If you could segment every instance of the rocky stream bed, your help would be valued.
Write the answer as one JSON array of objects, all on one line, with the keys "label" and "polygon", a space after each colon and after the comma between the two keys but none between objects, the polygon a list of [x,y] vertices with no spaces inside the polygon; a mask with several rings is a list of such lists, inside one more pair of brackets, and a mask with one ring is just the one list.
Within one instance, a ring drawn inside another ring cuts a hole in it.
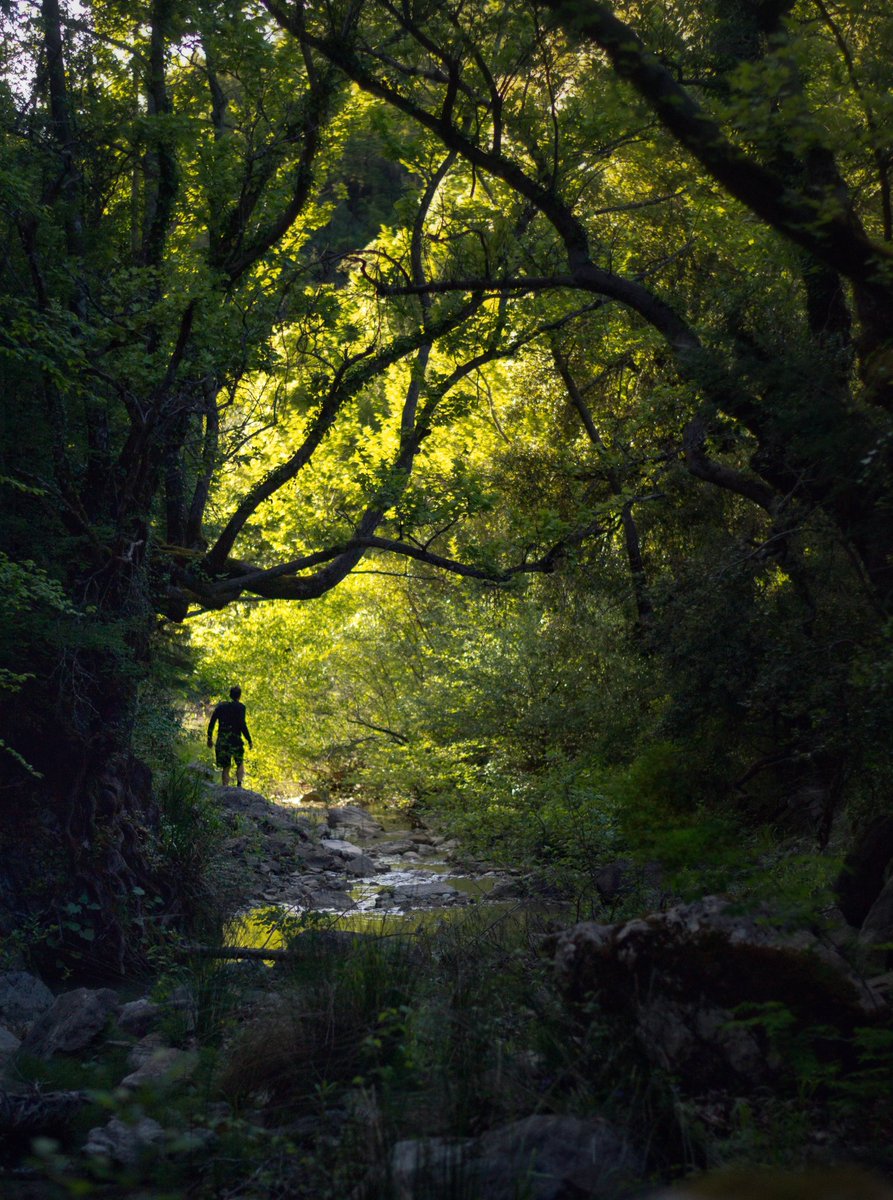
[{"label": "rocky stream bed", "polygon": [[293,913],[310,912],[342,916],[341,927],[363,930],[372,920],[491,903],[517,901],[529,891],[529,881],[519,872],[499,871],[482,864],[461,860],[458,842],[416,822],[410,828],[407,817],[392,814],[383,818],[358,806],[327,806],[316,792],[275,804],[256,793],[226,788],[226,809],[232,830],[225,851],[243,894],[244,936],[250,936],[250,912],[279,905]]}]

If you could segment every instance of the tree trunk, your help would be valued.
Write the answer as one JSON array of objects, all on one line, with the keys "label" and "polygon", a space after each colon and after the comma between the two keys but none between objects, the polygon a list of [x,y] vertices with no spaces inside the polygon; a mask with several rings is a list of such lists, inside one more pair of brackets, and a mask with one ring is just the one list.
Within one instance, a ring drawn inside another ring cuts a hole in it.
[{"label": "tree trunk", "polygon": [[43,668],[17,695],[10,722],[11,742],[30,768],[9,756],[3,755],[0,818],[0,934],[32,921],[36,934],[28,950],[45,968],[74,967],[87,958],[93,971],[119,974],[143,964],[152,922],[174,904],[176,886],[156,852],[160,820],[150,769],[133,754],[132,741],[139,674],[146,661],[154,621],[140,563],[119,561],[89,581],[88,590],[102,600],[90,628],[79,628],[80,644],[58,644],[58,630],[49,629]]}]

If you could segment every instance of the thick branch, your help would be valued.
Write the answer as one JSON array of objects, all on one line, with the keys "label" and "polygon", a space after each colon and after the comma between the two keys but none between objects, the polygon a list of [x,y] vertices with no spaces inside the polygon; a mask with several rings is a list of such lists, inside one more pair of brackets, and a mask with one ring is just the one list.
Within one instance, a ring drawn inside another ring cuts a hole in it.
[{"label": "thick branch", "polygon": [[[334,72],[330,69],[310,83],[300,115],[287,123],[278,143],[269,145],[258,169],[256,161],[251,162],[239,201],[232,208],[226,222],[226,227],[214,251],[214,258],[222,266],[232,286],[248,269],[281,240],[304,209],[310,197],[314,182],[314,167],[321,143],[321,134],[335,94],[337,80]],[[289,197],[277,214],[249,237],[248,227],[265,187],[273,176],[286,148],[298,144],[300,151],[293,173]]]},{"label": "thick branch", "polygon": [[208,566],[212,571],[219,569],[228,556],[239,534],[252,515],[263,502],[296,477],[308,462],[335,420],[343,404],[354,395],[372,379],[431,339],[455,327],[468,315],[467,306],[439,321],[430,331],[418,330],[394,340],[388,347],[373,356],[365,355],[346,364],[329,388],[301,446],[287,459],[271,471],[247,493],[227,523],[208,555]]},{"label": "thick branch", "polygon": [[754,502],[772,515],[776,515],[779,505],[779,496],[769,487],[760,481],[708,457],[705,447],[706,441],[706,427],[703,417],[697,416],[689,421],[683,433],[683,451],[687,469],[695,476],[725,490],[733,492]]},{"label": "thick branch", "polygon": [[171,18],[171,0],[153,0],[151,15],[151,27],[148,84],[148,107],[150,115],[155,118],[152,123],[152,135],[156,143],[147,156],[148,172],[146,210],[142,252],[143,263],[158,268],[162,261],[179,185],[179,169],[174,148],[174,136],[169,120],[173,107],[167,87],[165,57],[168,29]]},{"label": "thick branch", "polygon": [[597,42],[608,55],[617,74],[633,86],[677,140],[684,145],[724,188],[763,220],[871,294],[879,292],[878,273],[891,270],[893,255],[888,247],[870,241],[850,210],[843,213],[826,202],[816,203],[790,189],[789,182],[754,160],[730,142],[719,125],[656,57],[650,53],[633,29],[615,16],[610,7],[595,0],[543,0],[570,34]]},{"label": "thick branch", "polygon": [[[435,553],[429,549],[409,543],[373,535],[355,537],[340,545],[266,571],[249,572],[231,579],[220,580],[209,586],[200,584],[198,580],[184,575],[181,581],[192,593],[196,601],[208,607],[216,607],[234,600],[244,591],[269,599],[315,599],[335,587],[368,551],[375,550],[409,558],[449,573],[494,584],[506,584],[518,575],[554,572],[570,551],[592,536],[605,532],[600,522],[596,521],[570,534],[552,547],[538,559],[521,561],[503,569],[493,568],[467,563]],[[286,574],[328,558],[331,566],[307,578]]]}]

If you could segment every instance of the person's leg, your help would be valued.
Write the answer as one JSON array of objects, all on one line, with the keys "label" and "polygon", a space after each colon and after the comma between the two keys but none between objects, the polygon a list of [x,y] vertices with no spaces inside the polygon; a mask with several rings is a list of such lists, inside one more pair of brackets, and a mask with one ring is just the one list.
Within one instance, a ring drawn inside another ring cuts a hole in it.
[{"label": "person's leg", "polygon": [[237,786],[242,787],[243,786],[244,772],[244,761],[238,761],[236,770]]},{"label": "person's leg", "polygon": [[229,775],[231,763],[231,752],[224,742],[222,745],[219,739],[216,748],[216,758],[217,764],[222,773],[222,786],[225,787],[229,786]]}]

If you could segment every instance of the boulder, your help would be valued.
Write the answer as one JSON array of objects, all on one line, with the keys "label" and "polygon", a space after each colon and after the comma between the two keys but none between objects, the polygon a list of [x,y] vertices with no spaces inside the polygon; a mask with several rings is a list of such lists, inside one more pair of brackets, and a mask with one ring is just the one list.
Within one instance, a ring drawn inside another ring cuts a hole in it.
[{"label": "boulder", "polygon": [[75,1053],[85,1048],[103,1032],[111,1016],[119,1011],[120,1005],[117,993],[110,989],[95,989],[79,988],[60,995],[46,1012],[35,1022],[23,1043],[23,1049],[39,1057],[48,1057],[55,1053]]},{"label": "boulder", "polygon": [[152,1001],[146,996],[123,1005],[117,1017],[117,1023],[121,1031],[131,1036],[141,1038],[150,1032],[161,1018],[162,1010],[160,1006]]},{"label": "boulder", "polygon": [[635,920],[608,925],[585,922],[547,940],[561,987],[572,1005],[595,993],[605,1009],[630,1015],[638,1038],[652,1063],[679,1075],[693,1091],[735,1082],[753,1084],[770,1071],[759,1032],[734,1022],[734,1011],[741,1005],[783,1004],[802,1025],[829,1025],[845,1033],[884,1014],[886,1002],[851,969],[842,955],[806,930],[786,931],[772,925],[766,914],[743,914],[721,898],[710,897]]},{"label": "boulder", "polygon": [[446,881],[433,881],[431,882],[402,885],[395,889],[395,894],[398,899],[421,900],[430,899],[437,896],[456,895],[457,889]]},{"label": "boulder", "polygon": [[135,1166],[152,1151],[157,1149],[165,1137],[163,1128],[157,1121],[144,1116],[130,1126],[117,1117],[113,1117],[105,1127],[97,1127],[89,1131],[85,1151],[88,1155],[107,1159],[128,1167]]},{"label": "boulder", "polygon": [[335,838],[322,838],[319,844],[326,850],[342,858],[350,858],[362,855],[364,850],[347,840]]},{"label": "boulder", "polygon": [[15,1054],[21,1043],[20,1039],[4,1026],[0,1026],[0,1071],[1,1073],[6,1064]]},{"label": "boulder", "polygon": [[320,850],[307,856],[302,863],[302,867],[308,871],[321,872],[331,869],[335,861],[335,856],[330,852]]},{"label": "boulder", "polygon": [[356,806],[346,806],[337,808],[329,808],[326,815],[328,823],[332,828],[341,827],[352,828],[364,834],[369,835],[382,831],[383,827],[374,817],[365,810]]},{"label": "boulder", "polygon": [[439,856],[440,852],[436,847],[428,843],[417,843],[415,847],[414,853],[424,858]]},{"label": "boulder", "polygon": [[399,856],[414,850],[415,847],[413,842],[408,840],[399,840],[389,843],[380,843],[379,848],[381,853],[389,855]]},{"label": "boulder", "polygon": [[308,896],[307,901],[307,907],[313,910],[327,910],[346,911],[354,906],[354,901],[344,892],[331,889],[319,889]]},{"label": "boulder", "polygon": [[18,1037],[24,1036],[36,1020],[53,1005],[54,995],[39,978],[25,971],[0,971],[0,1022]]},{"label": "boulder", "polygon": [[142,1087],[165,1088],[176,1082],[190,1078],[196,1067],[198,1059],[195,1052],[177,1049],[169,1046],[157,1045],[144,1056],[134,1070],[123,1079],[120,1086],[126,1090],[133,1091]]},{"label": "boulder", "polygon": [[538,1114],[489,1131],[478,1138],[457,1140],[439,1139],[409,1140],[396,1143],[391,1160],[392,1176],[398,1200],[466,1195],[486,1196],[488,1200],[513,1200],[522,1195],[529,1200],[618,1200],[640,1186],[643,1164],[608,1122],[602,1119]]},{"label": "boulder", "polygon": [[361,878],[369,878],[379,874],[379,869],[370,857],[362,853],[349,859],[344,863],[345,872],[349,875]]}]

